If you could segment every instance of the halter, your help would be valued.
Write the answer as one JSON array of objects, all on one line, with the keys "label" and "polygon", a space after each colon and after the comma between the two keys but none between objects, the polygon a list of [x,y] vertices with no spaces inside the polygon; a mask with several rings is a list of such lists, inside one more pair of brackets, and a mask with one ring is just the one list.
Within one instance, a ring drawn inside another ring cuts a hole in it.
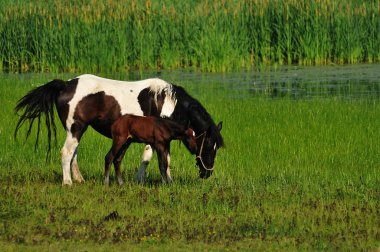
[{"label": "halter", "polygon": [[197,135],[196,139],[202,136],[203,135],[202,143],[201,146],[199,154],[196,157],[196,159],[199,159],[201,163],[202,164],[204,169],[208,171],[213,171],[214,169],[214,167],[210,168],[207,168],[203,161],[201,156],[203,149],[205,139],[206,135],[206,131],[204,132],[198,136]]}]

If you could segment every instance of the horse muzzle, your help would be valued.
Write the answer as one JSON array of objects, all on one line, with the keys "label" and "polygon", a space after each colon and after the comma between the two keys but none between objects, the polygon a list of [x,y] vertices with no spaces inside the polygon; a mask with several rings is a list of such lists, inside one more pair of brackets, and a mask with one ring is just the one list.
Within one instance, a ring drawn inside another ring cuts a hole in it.
[{"label": "horse muzzle", "polygon": [[207,179],[211,176],[212,172],[213,171],[209,171],[205,170],[207,171],[199,171],[199,174],[200,178],[205,179]]},{"label": "horse muzzle", "polygon": [[200,178],[205,179],[209,178],[212,174],[214,168],[213,165],[210,166],[211,168],[206,167],[204,163],[203,164],[202,159],[198,158],[195,160],[197,160],[197,164],[199,168],[199,174]]}]

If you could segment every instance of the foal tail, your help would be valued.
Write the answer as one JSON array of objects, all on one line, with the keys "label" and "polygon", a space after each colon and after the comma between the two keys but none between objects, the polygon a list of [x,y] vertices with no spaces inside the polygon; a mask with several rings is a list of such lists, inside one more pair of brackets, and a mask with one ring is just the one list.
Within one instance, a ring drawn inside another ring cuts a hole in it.
[{"label": "foal tail", "polygon": [[30,91],[16,103],[15,112],[17,115],[20,110],[23,113],[21,114],[15,129],[14,136],[16,139],[18,131],[27,120],[29,122],[29,126],[26,137],[27,138],[29,137],[31,132],[34,121],[37,119],[37,136],[35,144],[35,150],[38,145],[39,136],[40,132],[41,116],[43,113],[45,116],[45,123],[47,127],[48,131],[48,151],[47,153],[49,157],[51,146],[51,142],[52,130],[56,140],[56,127],[54,117],[54,105],[57,98],[66,85],[65,81],[56,79],[42,86],[35,88]]}]

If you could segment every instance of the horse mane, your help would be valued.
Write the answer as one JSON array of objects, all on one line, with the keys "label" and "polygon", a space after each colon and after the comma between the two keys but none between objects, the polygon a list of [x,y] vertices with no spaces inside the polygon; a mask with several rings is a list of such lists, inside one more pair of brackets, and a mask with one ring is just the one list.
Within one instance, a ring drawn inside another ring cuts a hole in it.
[{"label": "horse mane", "polygon": [[207,130],[211,130],[211,134],[215,135],[217,145],[221,147],[224,146],[224,141],[215,123],[210,115],[197,99],[195,99],[188,94],[183,87],[174,84],[170,84],[173,86],[173,91],[175,94],[178,103],[182,105],[182,107],[186,110],[187,118],[181,118],[181,115],[173,115],[180,117],[181,122],[186,120],[190,122],[192,128],[199,134],[201,134]]},{"label": "horse mane", "polygon": [[158,78],[154,78],[150,80],[149,90],[154,96],[154,100],[156,103],[157,105],[158,99],[158,95],[163,93],[167,96],[169,96],[173,101],[173,98],[172,85],[171,85],[165,81]]}]

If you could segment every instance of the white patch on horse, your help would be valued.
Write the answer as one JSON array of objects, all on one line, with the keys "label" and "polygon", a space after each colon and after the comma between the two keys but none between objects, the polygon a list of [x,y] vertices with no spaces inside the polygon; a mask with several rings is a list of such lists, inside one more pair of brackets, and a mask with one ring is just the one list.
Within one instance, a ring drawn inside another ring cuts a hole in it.
[{"label": "white patch on horse", "polygon": [[144,149],[144,151],[142,157],[143,161],[148,161],[148,162],[152,159],[153,155],[153,150],[151,146],[150,145],[146,145]]},{"label": "white patch on horse", "polygon": [[167,171],[166,169],[167,180],[168,182],[172,182],[172,179],[170,169],[170,155],[168,152],[167,157]]},{"label": "white patch on horse", "polygon": [[76,138],[74,138],[70,132],[67,132],[67,134],[64,146],[61,150],[61,161],[63,172],[63,185],[70,185],[72,184],[71,173],[71,168],[70,170],[71,163],[74,157],[75,151],[78,145],[78,142]]},{"label": "white patch on horse", "polygon": [[170,117],[174,110],[177,101],[175,98],[173,90],[172,85],[160,79],[153,79],[152,81],[152,85],[150,86],[150,90],[154,95],[154,100],[157,107],[158,105],[158,100],[157,98],[159,94],[163,92],[165,93],[165,97],[163,106],[160,115],[162,117]]},{"label": "white patch on horse", "polygon": [[160,117],[170,117],[174,111],[177,101],[177,100],[175,97],[175,95],[172,89],[172,87],[170,84],[170,88],[165,89],[165,96],[164,103],[161,110]]}]

